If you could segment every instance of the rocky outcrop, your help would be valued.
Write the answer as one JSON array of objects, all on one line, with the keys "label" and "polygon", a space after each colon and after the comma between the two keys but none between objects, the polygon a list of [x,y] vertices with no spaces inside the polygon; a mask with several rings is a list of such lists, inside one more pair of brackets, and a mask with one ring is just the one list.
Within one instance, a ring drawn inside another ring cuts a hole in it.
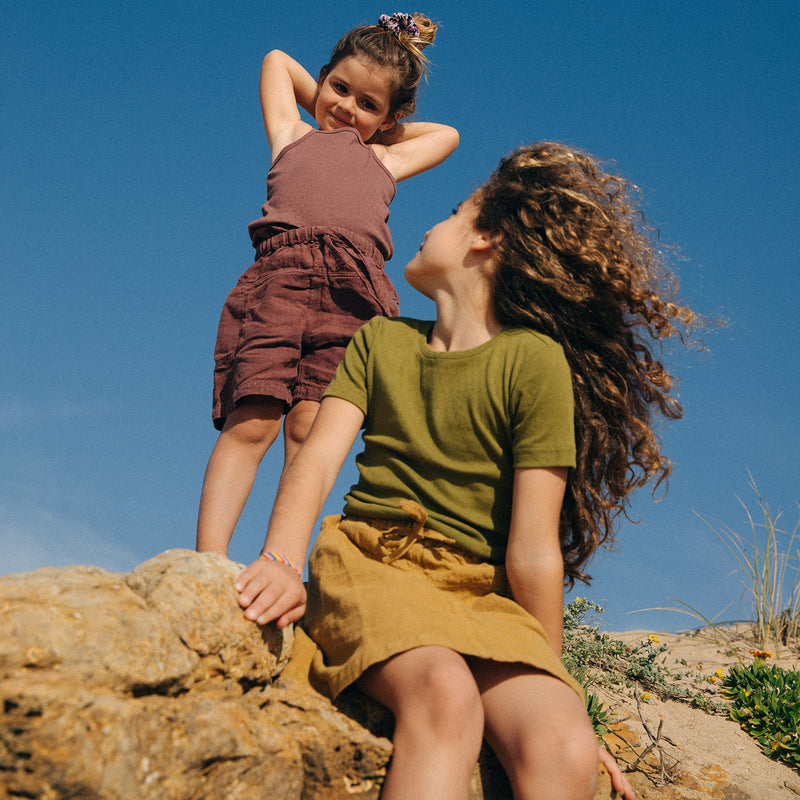
[{"label": "rocky outcrop", "polygon": [[314,693],[274,684],[290,655],[293,635],[270,626],[261,629],[242,618],[231,580],[242,568],[224,558],[170,550],[124,575],[89,567],[38,570],[0,579],[0,798],[96,798],[106,800],[313,798],[375,797],[391,751],[390,741],[372,734]]},{"label": "rocky outcrop", "polygon": [[[41,570],[0,578],[0,800],[15,798],[113,800],[317,800],[378,797],[391,752],[389,714],[354,690],[335,705],[283,673],[292,650],[293,635],[270,626],[260,628],[242,618],[231,581],[242,567],[221,557],[173,549],[152,559],[125,575],[85,566]],[[631,775],[640,798],[692,799],[702,797],[751,798],[724,769],[706,765],[665,786],[645,771]],[[487,750],[473,780],[472,800],[504,800],[511,797],[504,774]],[[611,797],[607,775],[602,775],[597,798]],[[625,730],[626,740],[635,742],[637,731]]]}]

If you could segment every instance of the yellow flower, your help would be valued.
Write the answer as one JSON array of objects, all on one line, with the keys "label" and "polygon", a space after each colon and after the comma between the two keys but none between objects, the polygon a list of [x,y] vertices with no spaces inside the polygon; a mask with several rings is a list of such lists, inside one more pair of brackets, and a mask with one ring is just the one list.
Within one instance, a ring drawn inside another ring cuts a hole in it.
[{"label": "yellow flower", "polygon": [[749,650],[750,655],[757,659],[762,659],[766,660],[774,657],[774,653],[769,651],[759,650]]},{"label": "yellow flower", "polygon": [[718,668],[715,674],[717,678],[723,679],[724,675],[723,670],[722,668]]},{"label": "yellow flower", "polygon": [[649,641],[655,643],[660,643],[658,637],[651,633],[648,637]]},{"label": "yellow flower", "polygon": [[575,599],[576,602],[581,602],[582,600],[582,598],[578,596],[576,596]]},{"label": "yellow flower", "polygon": [[648,701],[650,698],[650,696],[648,692],[644,692],[646,693],[643,693],[642,698],[644,701]]}]

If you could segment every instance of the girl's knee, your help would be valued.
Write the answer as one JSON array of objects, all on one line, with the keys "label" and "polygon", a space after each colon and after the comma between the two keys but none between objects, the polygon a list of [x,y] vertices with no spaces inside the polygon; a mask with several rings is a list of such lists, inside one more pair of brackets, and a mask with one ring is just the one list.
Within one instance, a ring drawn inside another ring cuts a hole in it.
[{"label": "girl's knee", "polygon": [[250,401],[238,405],[228,417],[220,437],[243,446],[259,447],[271,445],[279,433],[282,422],[282,404],[277,401],[271,401],[266,398],[262,401]]},{"label": "girl's knee", "polygon": [[445,754],[451,760],[465,759],[465,765],[471,769],[478,756],[484,733],[484,714],[479,694],[467,681],[451,675],[449,681],[443,676],[432,675],[423,680],[414,698],[406,698],[396,713],[395,741],[409,742],[409,737],[415,741],[417,746],[431,753]]},{"label": "girl's knee", "polygon": [[287,414],[284,423],[284,438],[287,445],[296,447],[302,444],[305,440],[316,417],[320,403],[315,401],[304,400],[296,404]]},{"label": "girl's knee", "polygon": [[531,737],[519,743],[519,749],[505,766],[515,790],[515,797],[526,798],[532,796],[529,788],[543,786],[558,787],[559,798],[590,798],[594,796],[598,773],[598,758],[599,746],[593,731],[589,725],[570,730],[557,727],[536,739]]},{"label": "girl's knee", "polygon": [[367,691],[390,708],[400,724],[413,726],[428,731],[434,736],[462,738],[462,735],[479,740],[483,737],[484,713],[479,689],[470,670],[460,656],[443,648],[420,648],[408,655],[404,654],[389,667],[372,674],[363,686]]},{"label": "girl's knee", "polygon": [[472,721],[482,732],[484,719],[483,708],[479,690],[469,669],[463,669],[446,664],[436,664],[423,677],[420,687],[419,701],[426,706],[430,715],[434,721],[443,725],[455,724],[456,726]]}]

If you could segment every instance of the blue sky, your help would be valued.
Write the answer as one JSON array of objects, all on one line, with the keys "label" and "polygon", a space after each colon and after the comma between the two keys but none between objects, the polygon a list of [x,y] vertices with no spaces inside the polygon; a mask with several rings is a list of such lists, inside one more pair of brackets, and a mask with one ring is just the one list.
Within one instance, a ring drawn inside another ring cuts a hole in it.
[{"label": "blue sky", "polygon": [[[209,419],[214,338],[223,298],[252,259],[246,224],[260,214],[269,159],[256,90],[261,59],[273,47],[285,49],[315,74],[344,30],[399,9],[367,3],[270,2],[77,3],[73,6],[33,1],[4,9],[0,96],[0,227],[2,386],[0,393],[0,574],[81,562],[124,571],[170,547],[192,547],[202,475],[216,435]],[[746,532],[740,499],[754,507],[748,470],[774,511],[782,508],[788,528],[798,519],[800,434],[797,417],[800,295],[798,170],[800,10],[795,2],[510,2],[490,11],[479,2],[433,2],[419,9],[441,22],[431,78],[418,101],[418,117],[457,126],[462,145],[443,166],[401,184],[390,215],[396,255],[388,265],[406,315],[430,318],[432,307],[403,283],[402,270],[426,231],[491,173],[501,155],[524,142],[555,138],[617,162],[620,171],[643,188],[649,218],[680,251],[673,262],[681,277],[683,298],[698,311],[725,319],[725,325],[706,334],[708,353],[672,352],[686,417],[663,428],[664,448],[675,464],[669,493],[656,505],[645,491],[633,505],[639,525],[623,524],[615,552],[595,559],[593,586],[576,590],[606,606],[605,623],[610,629],[679,629],[694,624],[687,616],[636,610],[684,601],[710,617],[737,618],[749,612],[736,566],[697,512]],[[267,457],[231,547],[230,557],[246,563],[259,551],[283,455],[277,447]],[[352,464],[342,474],[324,511],[335,514],[354,476]]]}]

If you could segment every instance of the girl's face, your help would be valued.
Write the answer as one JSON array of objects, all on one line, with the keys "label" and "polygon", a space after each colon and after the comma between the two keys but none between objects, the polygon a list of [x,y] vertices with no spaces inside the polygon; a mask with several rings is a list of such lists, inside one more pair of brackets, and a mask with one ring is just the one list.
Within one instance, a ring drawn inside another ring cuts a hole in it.
[{"label": "girl's face", "polygon": [[477,198],[475,193],[458,206],[449,217],[437,224],[427,232],[417,253],[405,268],[404,275],[409,284],[430,298],[432,292],[458,277],[467,262],[471,251],[486,249],[486,238],[476,230],[475,224],[479,209]]},{"label": "girl's face", "polygon": [[347,56],[319,81],[314,115],[320,130],[334,130],[345,127],[351,127],[357,130],[365,143],[378,131],[386,130],[394,125],[397,117],[390,114],[390,106],[392,90],[392,73],[387,69],[379,67],[370,61],[354,56]]}]

